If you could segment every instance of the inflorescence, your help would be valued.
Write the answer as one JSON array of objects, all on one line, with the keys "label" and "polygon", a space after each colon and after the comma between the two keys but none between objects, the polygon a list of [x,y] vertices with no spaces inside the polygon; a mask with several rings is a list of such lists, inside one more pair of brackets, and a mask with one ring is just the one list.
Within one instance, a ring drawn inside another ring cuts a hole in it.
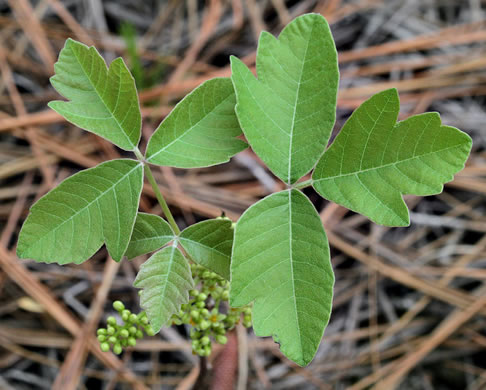
[{"label": "inflorescence", "polygon": [[[215,341],[220,344],[226,344],[227,340],[226,333],[231,330],[241,321],[244,327],[250,328],[252,323],[251,307],[247,306],[239,308],[230,308],[228,304],[229,294],[229,282],[218,275],[197,264],[191,264],[192,277],[195,285],[200,287],[189,291],[190,298],[188,303],[182,305],[180,311],[172,317],[172,324],[177,325],[187,324],[192,326],[190,335],[193,353],[200,356],[209,356],[212,350],[212,342]],[[111,316],[107,319],[107,328],[100,328],[97,332],[101,350],[106,352],[112,349],[115,354],[120,354],[124,347],[136,346],[136,340],[141,338],[146,334],[153,337],[154,333],[145,312],[134,314],[127,310],[121,301],[114,301],[113,307],[121,317],[124,325],[119,325],[115,317]]]},{"label": "inflorescence", "polygon": [[188,324],[192,326],[190,333],[193,353],[202,356],[209,356],[212,349],[212,341],[222,344],[226,344],[227,340],[226,333],[237,325],[240,321],[243,313],[243,324],[246,328],[251,327],[252,320],[251,317],[251,308],[248,306],[240,308],[230,308],[227,302],[229,298],[229,282],[225,280],[215,273],[208,270],[204,267],[196,264],[191,264],[192,276],[196,286],[200,284],[200,289],[194,289],[189,291],[190,299],[188,304],[183,304],[179,312],[172,317],[173,324],[177,325]]},{"label": "inflorescence", "polygon": [[136,340],[144,337],[144,332],[149,336],[153,336],[154,332],[150,325],[145,312],[134,314],[127,310],[121,301],[115,301],[112,306],[119,314],[124,323],[123,325],[119,325],[115,317],[110,315],[107,320],[107,328],[101,328],[97,330],[98,339],[100,342],[100,349],[105,352],[110,351],[110,346],[115,354],[121,354],[123,347],[136,346]]}]

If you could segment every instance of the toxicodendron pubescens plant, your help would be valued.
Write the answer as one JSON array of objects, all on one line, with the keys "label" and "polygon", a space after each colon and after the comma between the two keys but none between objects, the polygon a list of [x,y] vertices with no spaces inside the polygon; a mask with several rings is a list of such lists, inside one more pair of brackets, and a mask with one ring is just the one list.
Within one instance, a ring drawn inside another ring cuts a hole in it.
[{"label": "toxicodendron pubescens plant", "polygon": [[[402,194],[429,195],[440,193],[444,184],[462,169],[471,149],[471,138],[458,129],[443,125],[437,113],[418,114],[398,123],[399,99],[395,88],[371,96],[352,114],[330,147],[326,149],[334,124],[339,77],[336,48],[328,25],[321,15],[310,14],[299,17],[286,26],[278,38],[264,32],[259,41],[256,61],[257,77],[236,57],[231,58],[232,79],[219,78],[207,81],[184,98],[153,133],[144,156],[138,149],[141,118],[134,81],[121,59],[114,60],[108,69],[96,50],[69,39],[60,55],[51,84],[70,101],[50,103],[50,107],[78,126],[101,136],[123,149],[134,153],[137,159],[120,159],[107,162],[69,177],[34,205],[21,231],[17,250],[19,257],[63,264],[84,262],[105,243],[109,254],[116,261],[156,251],[142,266],[134,284],[141,289],[141,305],[145,311],[137,315],[130,313],[120,301],[113,304],[125,325],[119,325],[114,317],[108,319],[108,326],[97,334],[103,350],[113,349],[117,354],[145,333],[152,334],[165,325],[186,323],[192,325],[191,337],[194,352],[202,356],[210,354],[212,340],[225,343],[225,333],[243,317],[245,327],[252,322],[255,333],[260,336],[273,336],[286,356],[300,365],[307,365],[315,354],[330,316],[334,279],[326,235],[317,211],[301,189],[311,186],[322,196],[386,226],[407,226],[410,218]],[[225,162],[248,145],[237,137],[243,133],[254,151],[275,175],[287,185],[287,189],[270,195],[250,207],[235,224],[225,218],[203,221],[180,231],[151,173],[150,164],[187,168],[204,167]],[[137,212],[144,171],[169,222],[158,216]],[[312,179],[298,181],[312,170]],[[223,305],[229,299],[230,309]]]}]

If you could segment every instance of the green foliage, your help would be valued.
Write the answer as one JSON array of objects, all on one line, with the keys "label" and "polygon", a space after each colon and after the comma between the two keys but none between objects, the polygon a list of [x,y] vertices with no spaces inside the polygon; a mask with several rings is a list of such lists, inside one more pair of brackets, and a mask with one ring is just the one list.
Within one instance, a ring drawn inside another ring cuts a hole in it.
[{"label": "green foliage", "polygon": [[53,109],[75,125],[92,132],[105,138],[124,150],[134,150],[139,142],[141,126],[141,116],[138,98],[134,80],[122,59],[118,58],[112,62],[108,69],[103,59],[94,47],[89,47],[68,38],[55,66],[56,75],[51,78],[51,83],[58,92],[71,101],[54,101],[49,103],[49,107]]},{"label": "green foliage", "polygon": [[129,245],[126,252],[127,259],[131,259],[140,255],[155,251],[155,250],[159,249],[175,238],[175,236],[169,224],[163,219],[157,215],[142,213],[138,213],[133,230]]},{"label": "green foliage", "polygon": [[[267,33],[261,34],[256,61],[258,78],[239,60],[232,57],[232,79],[218,78],[205,82],[182,100],[159,126],[150,139],[144,157],[138,149],[141,117],[133,78],[121,59],[116,59],[108,69],[97,51],[69,39],[60,55],[51,83],[69,102],[51,102],[50,106],[71,122],[105,138],[121,148],[133,152],[138,160],[113,160],[73,175],[43,197],[32,207],[21,231],[17,248],[19,257],[63,264],[84,262],[105,243],[109,254],[117,261],[158,250],[141,267],[134,284],[140,291],[143,312],[137,315],[128,311],[120,301],[113,304],[125,324],[119,325],[114,317],[108,318],[108,327],[98,331],[101,350],[121,353],[123,347],[132,346],[145,332],[151,334],[169,323],[191,325],[192,351],[201,356],[208,356],[213,342],[225,344],[227,332],[242,319],[244,326],[250,326],[253,318],[255,333],[261,336],[273,336],[286,356],[301,365],[308,364],[315,355],[331,312],[334,278],[329,256],[329,245],[318,214],[309,199],[299,189],[311,184],[323,196],[385,225],[404,226],[409,224],[408,210],[402,199],[403,194],[427,195],[439,193],[447,182],[463,167],[471,148],[471,138],[457,129],[443,125],[437,112],[418,115],[397,123],[399,102],[396,90],[388,90],[371,97],[353,113],[329,149],[325,151],[335,119],[336,99],[339,77],[335,47],[327,22],[318,14],[299,16],[283,30],[278,39]],[[150,164],[187,168],[202,167],[223,163],[247,146],[240,138],[240,125],[253,150],[289,188],[258,201],[245,212],[236,225],[224,218],[200,222],[180,231],[150,171]],[[144,171],[169,223],[154,214],[137,213]],[[310,181],[295,183],[318,163]]]},{"label": "green foliage", "polygon": [[151,257],[142,265],[134,283],[135,287],[143,289],[141,295],[141,305],[145,310],[154,331],[158,332],[162,326],[166,325],[173,314],[177,313],[181,305],[188,302],[189,298],[188,291],[194,287],[194,283],[191,275],[191,271],[187,261],[179,250],[175,244],[160,250]]},{"label": "green foliage", "polygon": [[127,248],[136,217],[143,179],[143,167],[141,163],[133,160],[112,160],[78,173],[67,179],[33,205],[20,233],[17,249],[17,253],[20,258],[29,258],[48,263],[56,262],[60,264],[74,263],[78,264],[90,258],[104,242],[113,260],[120,261]]},{"label": "green foliage", "polygon": [[269,196],[250,207],[241,217],[236,225],[231,268],[231,276],[230,305],[236,307],[255,301],[253,309],[253,323],[255,334],[259,336],[272,336],[281,346],[282,352],[293,361],[301,365],[306,365],[311,361],[317,349],[330,316],[334,278],[330,260],[328,242],[318,214],[309,199],[298,190],[287,190]]},{"label": "green foliage", "polygon": [[181,233],[180,240],[181,245],[191,258],[199,264],[204,266],[229,281],[230,279],[230,269],[231,255],[233,240],[233,233],[232,222],[228,219],[213,219],[197,223],[187,228]]},{"label": "green foliage", "polygon": [[327,22],[320,14],[307,14],[299,17],[287,25],[277,39],[268,33],[262,32],[259,42],[256,61],[258,77],[258,81],[243,63],[235,57],[231,57],[232,78],[237,98],[236,111],[244,133],[254,151],[280,179],[289,184],[293,183],[313,168],[326,146],[335,121],[336,100],[339,77],[335,45]]},{"label": "green foliage", "polygon": [[241,132],[234,110],[235,96],[231,81],[225,78],[215,78],[204,83],[184,98],[158,127],[149,141],[146,153],[146,158],[148,162],[159,165],[187,168],[205,167],[226,162],[234,155],[247,147],[246,143],[236,138]]},{"label": "green foliage", "polygon": [[401,194],[430,195],[442,192],[444,183],[452,180],[454,174],[463,169],[471,148],[472,142],[469,136],[455,128],[442,125],[439,114],[429,113],[414,116],[397,123],[399,108],[399,98],[396,89],[390,89],[375,95],[361,105],[351,116],[331,146],[319,162],[313,174],[314,188],[324,197],[366,216],[378,224],[393,226],[408,226],[410,222],[407,207],[402,198]]}]

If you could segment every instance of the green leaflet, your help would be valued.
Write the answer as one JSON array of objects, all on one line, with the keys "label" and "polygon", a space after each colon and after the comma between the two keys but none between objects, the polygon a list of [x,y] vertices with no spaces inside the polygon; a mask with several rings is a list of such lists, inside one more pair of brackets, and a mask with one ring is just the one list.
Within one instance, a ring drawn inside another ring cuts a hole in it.
[{"label": "green leaflet", "polygon": [[229,78],[216,78],[205,82],[179,102],[172,111],[156,130],[149,141],[146,153],[146,159],[151,163],[166,166],[185,168],[205,167],[226,162],[234,155],[247,147],[246,143],[236,138],[241,132],[234,110],[235,98],[233,87]]},{"label": "green leaflet", "polygon": [[230,273],[231,253],[233,241],[233,235],[232,222],[227,219],[213,219],[197,223],[188,227],[181,233],[180,242],[184,249],[195,262],[218,274],[227,280],[230,280]]},{"label": "green leaflet", "polygon": [[319,14],[307,14],[297,18],[285,27],[278,39],[265,32],[261,34],[257,55],[257,64],[258,81],[242,62],[235,57],[231,57],[232,78],[237,98],[236,112],[244,133],[252,148],[276,176],[289,184],[295,182],[313,168],[325,149],[334,125],[339,75],[335,45],[327,21]]},{"label": "green leaflet", "polygon": [[68,178],[33,205],[20,233],[17,249],[17,253],[20,258],[30,258],[41,262],[65,264],[70,263],[78,264],[90,258],[101,246],[105,241],[109,253],[114,260],[120,261],[127,248],[135,221],[143,182],[143,165],[135,160],[120,160],[107,161],[93,168],[82,171]]},{"label": "green leaflet", "polygon": [[375,95],[361,105],[351,116],[331,146],[319,162],[313,174],[314,188],[324,197],[366,216],[376,223],[389,226],[409,226],[408,209],[402,198],[401,194],[430,195],[440,193],[443,189],[443,184],[453,179],[454,174],[462,169],[469,154],[472,144],[470,137],[456,128],[441,125],[440,115],[436,113],[427,113],[410,117],[406,120],[396,123],[399,111],[399,99],[396,89],[390,89]]},{"label": "green leaflet", "polygon": [[157,250],[175,238],[175,236],[169,224],[163,219],[157,215],[142,213],[138,213],[128,248],[125,255],[129,259]]},{"label": "green leaflet", "polygon": [[137,93],[134,80],[122,59],[118,58],[113,61],[108,69],[103,59],[94,47],[88,47],[69,38],[60,54],[59,59],[55,66],[56,75],[50,79],[51,83],[58,92],[71,101],[51,101],[48,106],[72,123],[84,129],[94,133],[112,142],[119,147],[125,150],[134,150],[137,146],[140,138],[141,116]]},{"label": "green leaflet", "polygon": [[134,283],[135,287],[143,289],[141,293],[141,306],[146,312],[154,332],[158,332],[162,326],[167,325],[172,315],[179,311],[181,305],[189,302],[189,295],[188,291],[194,287],[191,271],[188,263],[175,244],[164,248],[157,252],[142,265]]},{"label": "green leaflet", "polygon": [[279,192],[267,197],[250,207],[242,216],[236,225],[231,267],[230,305],[234,307],[242,306],[254,301],[253,314],[253,324],[256,336],[271,336],[279,343],[282,351],[287,357],[302,366],[308,364],[315,354],[330,316],[333,291],[334,277],[330,261],[328,241],[319,216],[309,199],[296,189]]}]

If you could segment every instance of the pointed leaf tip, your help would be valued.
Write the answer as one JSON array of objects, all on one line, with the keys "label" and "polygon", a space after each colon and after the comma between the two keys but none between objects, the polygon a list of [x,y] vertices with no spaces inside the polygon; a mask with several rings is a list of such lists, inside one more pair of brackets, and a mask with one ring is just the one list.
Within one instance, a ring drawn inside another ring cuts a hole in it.
[{"label": "pointed leaf tip", "polygon": [[206,167],[226,162],[233,156],[247,147],[245,142],[237,138],[242,133],[234,110],[235,100],[234,90],[230,78],[215,78],[205,82],[181,100],[155,131],[147,145],[146,159],[151,163],[159,165],[186,168]]},{"label": "pointed leaf tip", "polygon": [[30,258],[40,262],[65,264],[70,263],[78,264],[90,258],[105,242],[109,253],[115,261],[120,261],[128,246],[134,224],[143,182],[143,168],[139,162],[132,160],[112,160],[73,175],[40,199],[33,205],[20,233],[17,249],[17,253],[20,258]]},{"label": "pointed leaf tip", "polygon": [[138,98],[134,80],[125,64],[121,58],[114,60],[108,69],[104,60],[94,47],[90,47],[69,38],[60,53],[58,61],[55,65],[55,74],[50,80],[54,88],[69,101],[55,101],[48,103],[49,107],[57,112],[70,122],[86,130],[94,133],[108,140],[124,150],[134,150],[139,142],[141,126],[141,116]]},{"label": "pointed leaf tip", "polygon": [[237,99],[236,113],[245,135],[256,154],[262,159],[273,173],[288,184],[295,182],[314,167],[325,148],[334,124],[339,76],[336,48],[328,25],[324,18],[317,14],[308,14],[297,18],[285,27],[278,39],[267,33],[261,33],[257,54],[256,65],[258,76],[257,80],[242,61],[231,58],[232,77]]},{"label": "pointed leaf tip", "polygon": [[410,224],[408,208],[402,198],[404,194],[423,195],[432,195],[442,192],[444,183],[452,180],[455,173],[463,169],[471,148],[471,140],[468,135],[455,128],[442,125],[439,113],[427,113],[413,116],[403,121],[397,122],[400,107],[397,89],[389,89],[374,95],[360,106],[347,121],[331,146],[325,153],[317,165],[313,175],[313,187],[324,197],[368,217],[376,223],[388,226],[406,226]]},{"label": "pointed leaf tip", "polygon": [[272,336],[287,357],[300,365],[306,365],[313,359],[321,340],[330,316],[333,292],[334,276],[332,269],[327,238],[317,211],[307,197],[298,190],[286,190],[269,196],[250,207],[241,217],[236,225],[231,266],[230,305],[236,307],[245,305],[254,301],[253,312],[253,325],[256,336]]}]

